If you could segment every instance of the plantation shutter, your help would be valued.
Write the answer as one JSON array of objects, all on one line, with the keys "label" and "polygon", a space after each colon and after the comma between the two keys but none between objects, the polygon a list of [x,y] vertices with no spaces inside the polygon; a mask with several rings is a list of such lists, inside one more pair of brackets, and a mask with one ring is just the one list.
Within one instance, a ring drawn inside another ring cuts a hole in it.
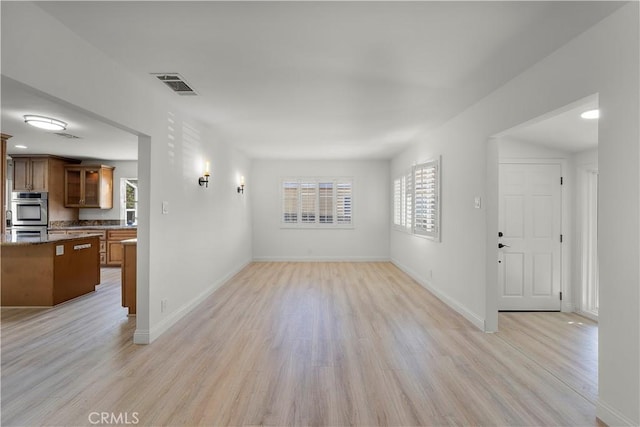
[{"label": "plantation shutter", "polygon": [[399,178],[394,180],[393,201],[393,224],[397,226],[401,226],[402,222],[402,210],[403,212],[402,205],[403,201],[402,200],[402,180],[403,179]]},{"label": "plantation shutter", "polygon": [[352,224],[352,186],[351,182],[338,182],[336,186],[336,204],[337,224]]},{"label": "plantation shutter", "polygon": [[316,223],[316,213],[317,191],[317,183],[308,183],[304,182],[300,184],[300,195],[301,217],[301,223]]},{"label": "plantation shutter", "polygon": [[298,223],[298,211],[299,189],[299,184],[296,182],[283,182],[283,223]]},{"label": "plantation shutter", "polygon": [[334,216],[334,203],[333,182],[320,182],[319,185],[319,223],[326,224],[332,224]]},{"label": "plantation shutter", "polygon": [[413,173],[411,172],[406,175],[405,180],[405,221],[404,225],[407,230],[411,231],[413,227],[413,221],[412,223],[413,215]]},{"label": "plantation shutter", "polygon": [[436,238],[439,236],[439,176],[438,172],[439,166],[438,161],[431,161],[414,167],[414,233]]}]

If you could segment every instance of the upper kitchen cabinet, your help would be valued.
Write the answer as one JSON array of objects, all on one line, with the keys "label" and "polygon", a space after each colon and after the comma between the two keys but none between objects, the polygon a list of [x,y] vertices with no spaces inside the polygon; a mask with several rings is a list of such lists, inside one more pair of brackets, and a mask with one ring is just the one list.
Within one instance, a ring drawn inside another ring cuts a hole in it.
[{"label": "upper kitchen cabinet", "polygon": [[113,206],[113,173],[114,167],[102,165],[76,165],[65,167],[65,207],[111,209]]},{"label": "upper kitchen cabinet", "polygon": [[49,159],[44,157],[17,157],[13,156],[13,169],[14,173],[13,180],[13,191],[40,192],[48,192],[49,163]]}]

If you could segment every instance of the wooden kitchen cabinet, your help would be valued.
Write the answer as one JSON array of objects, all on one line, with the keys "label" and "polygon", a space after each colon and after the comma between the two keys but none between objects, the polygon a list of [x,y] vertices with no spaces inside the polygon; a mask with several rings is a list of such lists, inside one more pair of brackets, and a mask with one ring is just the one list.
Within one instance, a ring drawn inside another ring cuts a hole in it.
[{"label": "wooden kitchen cabinet", "polygon": [[13,191],[20,191],[47,192],[49,189],[48,181],[49,175],[49,159],[45,157],[37,158],[24,157],[26,158],[13,157],[13,168],[14,172],[13,181]]},{"label": "wooden kitchen cabinet", "polygon": [[[99,260],[101,266],[107,265],[107,254],[106,231],[103,229],[77,229],[75,230],[67,230],[66,234],[70,235],[77,234],[99,234]],[[48,233],[51,234],[51,229]]]},{"label": "wooden kitchen cabinet", "polygon": [[129,239],[121,242],[123,254],[123,258],[121,274],[122,298],[122,306],[128,308],[128,315],[136,315],[136,297],[137,269],[136,265],[137,261],[137,239]]},{"label": "wooden kitchen cabinet", "polygon": [[123,247],[121,242],[124,240],[133,239],[137,237],[137,229],[119,229],[115,230],[107,230],[107,260],[106,264],[109,266],[121,266],[124,257],[123,254]]},{"label": "wooden kitchen cabinet", "polygon": [[77,165],[65,167],[65,207],[111,209],[113,206],[113,173],[114,167],[102,165]]},{"label": "wooden kitchen cabinet", "polygon": [[30,192],[48,192],[48,209],[49,213],[48,217],[49,221],[78,220],[78,209],[67,209],[64,204],[64,166],[78,164],[78,160],[54,156],[42,155],[12,155],[13,169],[13,191]]}]

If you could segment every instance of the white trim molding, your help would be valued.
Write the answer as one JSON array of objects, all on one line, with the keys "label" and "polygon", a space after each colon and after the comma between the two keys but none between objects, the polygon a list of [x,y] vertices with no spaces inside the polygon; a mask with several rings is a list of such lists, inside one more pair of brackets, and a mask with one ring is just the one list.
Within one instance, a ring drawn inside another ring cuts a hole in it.
[{"label": "white trim molding", "polygon": [[136,344],[150,344],[186,315],[218,289],[222,285],[250,264],[252,260],[248,260],[238,266],[221,278],[215,282],[201,293],[165,318],[154,327],[149,330],[143,330],[135,329],[133,341]]},{"label": "white trim molding", "polygon": [[456,300],[443,293],[443,292],[433,286],[429,281],[422,278],[414,271],[400,263],[391,257],[391,262],[398,268],[408,275],[419,284],[434,295],[444,303],[455,311],[479,329],[486,332],[485,323],[485,319],[470,311]]},{"label": "white trim molding", "polygon": [[599,419],[607,425],[612,427],[616,426],[625,427],[637,427],[638,423],[635,422],[625,416],[611,406],[599,399],[596,406],[596,415],[598,419]]}]

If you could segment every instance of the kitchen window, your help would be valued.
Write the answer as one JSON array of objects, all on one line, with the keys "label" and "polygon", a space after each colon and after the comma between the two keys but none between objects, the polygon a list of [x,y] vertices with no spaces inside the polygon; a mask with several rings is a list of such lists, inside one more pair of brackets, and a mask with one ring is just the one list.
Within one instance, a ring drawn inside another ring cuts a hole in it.
[{"label": "kitchen window", "polygon": [[336,228],[348,228],[352,226],[352,215],[353,203],[352,178],[290,178],[282,180],[281,187],[281,199],[282,207],[281,222],[283,227]]},{"label": "kitchen window", "polygon": [[127,225],[137,225],[138,211],[137,213],[138,205],[138,180],[134,178],[121,178],[121,217],[125,220]]}]

